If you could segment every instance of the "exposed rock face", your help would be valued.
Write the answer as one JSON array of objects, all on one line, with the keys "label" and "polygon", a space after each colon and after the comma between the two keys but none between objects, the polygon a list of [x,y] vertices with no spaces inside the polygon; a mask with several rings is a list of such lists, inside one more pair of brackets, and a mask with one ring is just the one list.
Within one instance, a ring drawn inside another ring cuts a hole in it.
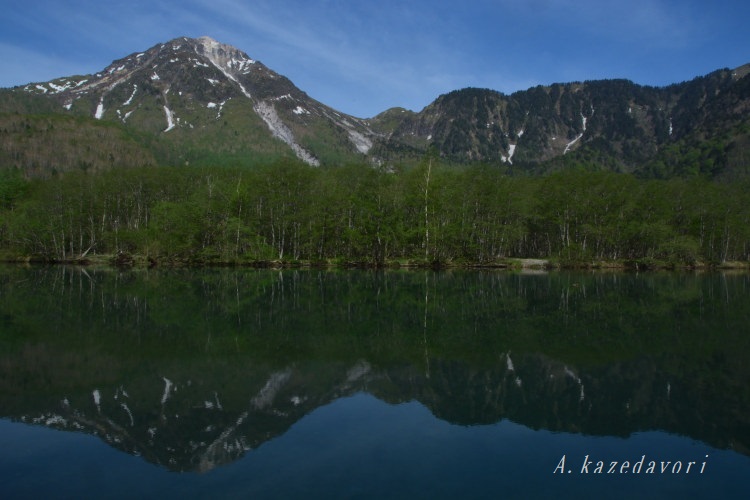
[{"label": "exposed rock face", "polygon": [[[345,115],[307,96],[291,82],[238,49],[207,37],[175,39],[116,61],[96,75],[72,76],[0,92],[0,112],[38,113],[44,106],[38,99],[55,102],[54,113],[86,116],[104,122],[114,122],[157,137],[165,149],[175,151],[165,162],[187,161],[204,154],[294,156],[313,166],[362,159],[378,164],[418,159],[430,150],[455,163],[486,162],[521,170],[541,171],[572,163],[659,177],[697,173],[715,177],[750,169],[744,151],[750,143],[747,123],[750,116],[750,64],[734,70],[724,69],[684,83],[658,88],[641,86],[626,80],[603,80],[541,86],[507,95],[488,89],[462,89],[441,96],[420,112],[392,109],[368,120]],[[25,102],[33,95],[38,100]]]},{"label": "exposed rock face", "polygon": [[[180,133],[189,135],[191,131],[208,131],[220,127],[230,119],[226,108],[232,106],[234,114],[247,116],[242,123],[231,123],[237,134],[225,134],[223,140],[252,144],[272,142],[271,137],[286,144],[298,158],[311,165],[320,165],[319,154],[325,157],[326,151],[313,151],[305,142],[316,144],[325,141],[318,136],[334,133],[338,136],[331,147],[353,157],[368,153],[375,135],[363,120],[344,115],[312,99],[286,79],[238,49],[207,37],[194,39],[179,38],[114,62],[100,73],[83,77],[63,78],[42,84],[30,84],[22,88],[24,92],[53,99],[68,112],[88,115],[98,120],[111,120],[155,134]],[[266,124],[265,130],[253,125],[252,119]]]},{"label": "exposed rock face", "polygon": [[593,160],[605,167],[625,171],[634,171],[659,158],[671,147],[687,149],[724,134],[727,144],[745,144],[748,133],[737,128],[747,122],[750,103],[750,81],[747,77],[747,65],[734,71],[722,70],[691,81],[663,88],[644,87],[625,80],[610,80],[540,86],[508,96],[488,89],[464,89],[442,95],[418,114],[403,114],[393,127],[394,113],[385,113],[374,120],[390,121],[393,129],[376,149],[383,154],[406,149],[423,151],[431,147],[445,157],[458,162],[475,161],[530,164],[546,162],[577,152],[579,160]]}]

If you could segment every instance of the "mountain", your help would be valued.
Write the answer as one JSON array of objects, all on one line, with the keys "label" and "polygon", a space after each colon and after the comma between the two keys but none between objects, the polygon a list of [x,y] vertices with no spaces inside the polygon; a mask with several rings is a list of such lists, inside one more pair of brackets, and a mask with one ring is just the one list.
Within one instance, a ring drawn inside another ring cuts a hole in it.
[{"label": "mountain", "polygon": [[685,436],[750,456],[750,343],[747,339],[748,281],[747,274],[693,273],[451,273],[268,271],[233,269],[153,269],[146,272],[75,266],[1,266],[0,283],[0,418],[97,435],[111,445],[176,470],[203,470],[233,460],[292,428],[301,419],[341,398],[364,392],[392,405],[417,401],[440,419],[461,426],[487,425],[507,419],[529,428],[580,434],[622,436],[654,429]]},{"label": "mountain", "polygon": [[[365,392],[391,405],[418,401],[439,420],[462,426],[493,425],[506,419],[530,429],[591,435],[627,437],[636,432],[659,429],[748,455],[747,417],[733,414],[731,407],[740,404],[740,397],[727,388],[709,393],[689,389],[702,380],[689,376],[674,381],[654,360],[631,361],[608,367],[581,371],[539,354],[514,355],[504,354],[496,365],[480,368],[456,361],[432,360],[428,374],[411,364],[377,367],[364,360],[330,363],[304,361],[290,366],[276,368],[248,362],[243,368],[210,366],[201,372],[186,373],[183,378],[158,377],[153,373],[111,385],[96,385],[101,381],[91,381],[89,389],[79,388],[73,392],[56,386],[57,393],[33,396],[2,395],[2,417],[23,423],[94,435],[114,448],[170,470],[204,472],[235,461],[283,435],[310,414],[341,399]],[[240,390],[227,378],[229,371],[244,382]]]},{"label": "mountain", "polygon": [[[219,155],[228,158],[251,156],[264,158],[293,154],[308,164],[317,165],[355,158],[369,151],[373,134],[365,121],[343,114],[312,99],[286,79],[237,49],[206,37],[197,39],[179,38],[115,61],[102,71],[93,75],[67,77],[15,88],[0,101],[0,110],[23,113],[60,113],[93,119],[82,123],[86,128],[100,129],[92,120],[115,123],[147,135],[153,143],[151,149],[160,160],[175,163]],[[18,129],[19,125],[6,116],[4,126]],[[26,122],[19,127],[27,130]]]},{"label": "mountain", "polygon": [[[709,170],[701,173],[717,175],[729,169],[749,168],[743,152],[750,143],[750,64],[733,71],[721,70],[691,81],[662,88],[644,87],[625,80],[610,80],[540,86],[508,96],[492,90],[471,88],[455,91],[441,96],[419,113],[402,113],[385,140],[377,141],[374,153],[388,157],[426,152],[431,147],[445,158],[458,163],[477,161],[518,165],[522,169],[547,168],[564,162],[593,163],[618,171],[641,172],[656,176],[690,173],[688,169]],[[393,122],[395,113],[391,111],[375,118],[376,122]],[[677,165],[689,155],[697,156],[690,165]]]},{"label": "mountain", "polygon": [[750,145],[750,64],[733,70],[724,69],[693,80],[660,88],[642,86],[626,80],[590,81],[540,86],[508,95],[492,90],[468,88],[444,94],[418,113],[396,107],[367,120],[349,116],[312,99],[290,81],[239,50],[206,37],[179,38],[120,59],[95,75],[67,77],[0,91],[0,162],[40,176],[52,170],[155,164],[255,164],[281,157],[296,157],[313,166],[365,161],[385,165],[415,162],[431,151],[454,164],[481,162],[505,166],[509,171],[542,172],[571,165],[636,173],[648,177],[695,175],[731,178],[750,173],[750,158],[744,153]]}]

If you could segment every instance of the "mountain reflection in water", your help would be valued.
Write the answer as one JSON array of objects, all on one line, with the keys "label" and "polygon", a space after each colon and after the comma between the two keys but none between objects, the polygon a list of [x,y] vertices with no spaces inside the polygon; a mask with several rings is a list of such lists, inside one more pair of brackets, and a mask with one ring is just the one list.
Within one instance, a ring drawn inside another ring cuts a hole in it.
[{"label": "mountain reflection in water", "polygon": [[0,272],[0,418],[95,435],[113,447],[170,470],[205,472],[232,462],[285,433],[311,413],[342,398],[367,393],[390,405],[417,401],[442,421],[463,426],[496,424],[507,420],[531,429],[586,435],[627,437],[640,432],[657,430],[702,441],[713,447],[750,455],[750,288],[749,275],[669,273],[637,274],[603,273],[555,273],[535,275],[489,272],[414,272],[219,270],[150,270],[124,271],[58,267],[29,268],[1,267]]}]

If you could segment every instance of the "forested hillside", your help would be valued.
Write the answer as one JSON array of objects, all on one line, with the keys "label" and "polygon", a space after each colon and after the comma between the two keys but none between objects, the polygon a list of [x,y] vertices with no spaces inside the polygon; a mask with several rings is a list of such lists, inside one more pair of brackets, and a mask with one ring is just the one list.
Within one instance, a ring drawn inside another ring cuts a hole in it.
[{"label": "forested hillside", "polygon": [[117,60],[97,74],[59,78],[0,91],[0,258],[7,260],[77,261],[102,259],[121,263],[290,265],[296,263],[371,265],[507,265],[512,258],[542,258],[563,265],[695,266],[750,260],[750,65],[720,71],[662,88],[642,86],[627,80],[600,80],[538,86],[508,95],[493,90],[469,88],[446,93],[417,113],[396,107],[368,120],[349,116],[311,98],[289,80],[238,49],[207,37],[181,37]]},{"label": "forested hillside", "polygon": [[747,176],[750,171],[750,161],[744,152],[750,142],[750,89],[749,66],[733,70],[721,70],[690,81],[661,88],[642,86],[627,80],[603,80],[539,86],[507,95],[488,89],[461,89],[441,96],[419,113],[385,113],[373,119],[376,124],[389,122],[392,132],[375,143],[373,154],[398,161],[435,149],[447,161],[460,164],[483,162],[499,165],[512,172],[542,173],[578,165],[619,172],[633,173],[643,178],[664,178],[700,175],[718,179],[735,179]]},{"label": "forested hillside", "polygon": [[621,78],[540,85],[507,95],[492,89],[466,88],[448,92],[417,112],[395,107],[366,120],[345,114],[311,98],[289,80],[238,49],[207,37],[195,38],[180,37],[117,60],[96,74],[56,78],[0,91],[0,167],[18,168],[30,177],[45,177],[63,171],[152,164],[178,166],[252,166],[295,157],[310,165],[329,167],[353,163],[396,168],[416,164],[431,151],[446,164],[465,166],[479,163],[492,165],[509,173],[542,174],[575,166],[634,174],[644,179],[700,176],[726,181],[746,178],[750,172],[750,157],[745,153],[750,145],[750,65],[721,69],[692,80],[663,87],[648,87]]},{"label": "forested hillside", "polygon": [[212,263],[263,264],[272,261],[377,265],[408,263],[421,265],[498,264],[509,258],[550,258],[562,265],[592,265],[604,261],[638,266],[716,264],[750,259],[750,183],[721,184],[701,179],[642,180],[630,175],[572,169],[541,177],[506,176],[493,167],[448,168],[430,156],[415,168],[395,172],[355,166],[316,168],[288,159],[253,169],[177,167],[113,169],[98,173],[72,172],[46,180],[26,180],[20,172],[5,170],[0,176],[0,246],[5,259],[77,260],[105,256],[127,264],[139,259],[145,263]]}]

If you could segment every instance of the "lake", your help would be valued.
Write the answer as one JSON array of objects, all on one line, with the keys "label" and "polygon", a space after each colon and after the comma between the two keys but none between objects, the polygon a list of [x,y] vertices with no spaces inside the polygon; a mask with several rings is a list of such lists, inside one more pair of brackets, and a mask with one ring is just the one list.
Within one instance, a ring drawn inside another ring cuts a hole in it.
[{"label": "lake", "polygon": [[450,271],[358,271],[203,269],[116,270],[91,268],[0,266],[0,498],[249,498],[537,498],[638,497],[746,498],[750,458],[750,274],[677,273]]}]

